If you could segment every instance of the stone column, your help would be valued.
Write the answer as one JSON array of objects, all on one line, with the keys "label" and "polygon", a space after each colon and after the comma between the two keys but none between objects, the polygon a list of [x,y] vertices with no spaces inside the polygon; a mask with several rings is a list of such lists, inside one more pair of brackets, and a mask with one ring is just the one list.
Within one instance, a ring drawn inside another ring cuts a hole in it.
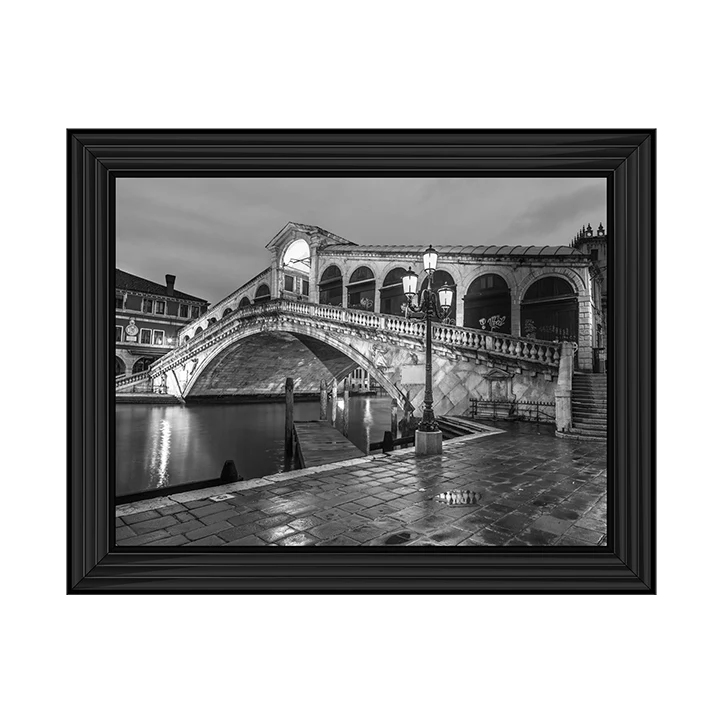
[{"label": "stone column", "polygon": [[319,304],[319,289],[318,285],[319,277],[319,259],[318,255],[319,247],[319,237],[313,236],[308,241],[310,249],[310,262],[309,285],[309,302]]},{"label": "stone column", "polygon": [[519,299],[511,296],[511,329],[510,333],[514,336],[522,337],[521,328],[521,303]]},{"label": "stone column", "polygon": [[557,431],[569,431],[572,426],[572,408],[571,404],[572,390],[572,382],[574,366],[574,350],[571,342],[563,342],[562,345],[559,365],[557,385],[555,390],[556,420],[556,427]]},{"label": "stone column", "polygon": [[593,331],[594,315],[591,297],[588,295],[581,295],[578,299],[578,364],[580,369],[590,371],[593,369]]}]

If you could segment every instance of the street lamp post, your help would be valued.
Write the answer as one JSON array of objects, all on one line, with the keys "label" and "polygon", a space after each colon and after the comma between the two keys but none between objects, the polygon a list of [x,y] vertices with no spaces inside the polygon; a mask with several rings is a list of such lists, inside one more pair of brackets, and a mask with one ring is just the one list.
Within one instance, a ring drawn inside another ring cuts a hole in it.
[{"label": "street lamp post", "polygon": [[[442,450],[442,434],[435,420],[433,408],[432,373],[432,316],[443,321],[448,317],[454,291],[445,283],[435,295],[433,284],[438,255],[431,245],[423,254],[423,263],[428,282],[426,288],[417,293],[418,275],[410,268],[402,279],[403,289],[408,301],[406,314],[410,311],[423,314],[425,321],[426,358],[425,363],[425,390],[422,420],[415,434],[415,449],[417,454],[440,454]],[[417,303],[413,300],[418,296]]]}]

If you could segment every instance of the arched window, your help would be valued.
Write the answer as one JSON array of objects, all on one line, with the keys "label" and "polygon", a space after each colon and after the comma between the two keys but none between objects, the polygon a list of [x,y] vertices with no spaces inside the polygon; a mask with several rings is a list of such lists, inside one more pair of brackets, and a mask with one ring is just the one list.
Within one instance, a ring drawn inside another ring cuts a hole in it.
[{"label": "arched window", "polygon": [[527,290],[521,305],[521,335],[546,341],[577,341],[578,333],[578,301],[574,288],[566,279],[553,276],[537,279]]},{"label": "arched window", "polygon": [[[452,299],[452,303],[448,315],[448,321],[452,324],[456,324],[456,314],[457,294],[453,277],[447,272],[443,270],[437,270],[434,274],[434,287],[435,293],[445,284],[453,288],[454,291]],[[428,276],[425,275],[425,277],[421,284],[421,290],[426,289],[428,285]]]},{"label": "arched window", "polygon": [[212,317],[208,319],[208,326],[207,328],[211,326],[216,323],[217,323],[217,319],[214,317]]},{"label": "arched window", "polygon": [[197,336],[202,333],[203,329],[201,326],[197,327],[194,333],[194,336]]},{"label": "arched window", "polygon": [[239,307],[240,308],[242,308],[250,305],[251,303],[249,298],[245,296],[241,298],[241,301]]},{"label": "arched window", "polygon": [[124,376],[126,372],[125,369],[125,364],[122,360],[115,356],[115,375],[116,377],[120,376]]},{"label": "arched window", "polygon": [[374,275],[370,268],[363,266],[358,268],[352,273],[347,288],[347,308],[360,309],[371,311],[375,311],[375,284]]},{"label": "arched window", "polygon": [[319,284],[319,303],[325,305],[338,306],[342,306],[342,276],[341,271],[336,265],[330,265],[322,274]]},{"label": "arched window", "polygon": [[190,339],[189,335],[185,335],[183,339],[183,343],[187,343],[191,340]]},{"label": "arched window", "polygon": [[256,291],[254,299],[254,304],[260,304],[268,302],[271,298],[269,286],[264,283],[259,286]]},{"label": "arched window", "polygon": [[381,306],[380,311],[384,314],[403,316],[404,312],[402,308],[408,302],[403,292],[402,279],[407,270],[400,267],[394,269],[387,274],[384,279],[380,294]]},{"label": "arched window", "polygon": [[134,363],[132,371],[133,374],[139,373],[145,371],[150,367],[154,360],[153,358],[149,357],[142,357]]},{"label": "arched window", "polygon": [[225,309],[222,316],[224,317],[232,313],[233,309],[229,307]]},{"label": "arched window", "polygon": [[511,299],[510,290],[504,278],[497,274],[490,273],[479,276],[470,284],[464,298],[464,326],[477,329],[482,328],[488,331],[494,331],[507,334],[511,333]]}]

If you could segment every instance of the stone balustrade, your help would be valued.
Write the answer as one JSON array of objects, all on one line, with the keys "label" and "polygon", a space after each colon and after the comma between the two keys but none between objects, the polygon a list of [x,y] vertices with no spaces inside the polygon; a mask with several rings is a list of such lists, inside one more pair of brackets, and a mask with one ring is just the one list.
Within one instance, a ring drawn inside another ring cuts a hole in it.
[{"label": "stone balustrade", "polygon": [[[153,372],[168,367],[168,362],[175,362],[178,358],[187,356],[189,352],[202,346],[208,341],[236,327],[241,320],[257,317],[272,317],[279,314],[349,325],[358,328],[390,332],[405,338],[423,339],[425,332],[425,322],[418,318],[413,319],[333,306],[327,306],[286,299],[275,299],[260,305],[246,306],[220,319],[163,357],[152,366]],[[478,350],[508,358],[512,358],[557,367],[560,357],[560,343],[549,342],[468,328],[434,323],[432,327],[433,341],[461,349]]]},{"label": "stone balustrade", "polygon": [[133,384],[143,381],[149,378],[150,375],[148,370],[140,372],[134,374],[117,377],[115,381],[116,388]]}]

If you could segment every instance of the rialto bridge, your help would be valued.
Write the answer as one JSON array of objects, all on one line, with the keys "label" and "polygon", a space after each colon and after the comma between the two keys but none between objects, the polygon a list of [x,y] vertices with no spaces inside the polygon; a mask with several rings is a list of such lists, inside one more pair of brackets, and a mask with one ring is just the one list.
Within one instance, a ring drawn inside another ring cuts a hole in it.
[{"label": "rialto bridge", "polygon": [[[147,373],[117,380],[118,392],[155,388],[183,399],[282,394],[286,376],[294,378],[299,391],[318,391],[320,380],[343,379],[359,366],[405,408],[419,411],[424,393],[424,323],[405,318],[401,276],[410,266],[420,273],[421,254],[427,246],[358,245],[317,227],[290,222],[267,245],[271,258],[270,266],[178,332],[178,346],[153,364]],[[443,245],[435,243],[439,256],[434,284],[448,283],[455,291],[448,323],[433,325],[435,413],[461,414],[468,410],[470,398],[555,402],[561,358],[577,350],[575,362],[579,370],[593,370],[594,348],[604,346],[604,320],[601,307],[602,281],[590,256],[571,246],[547,247]]]}]

